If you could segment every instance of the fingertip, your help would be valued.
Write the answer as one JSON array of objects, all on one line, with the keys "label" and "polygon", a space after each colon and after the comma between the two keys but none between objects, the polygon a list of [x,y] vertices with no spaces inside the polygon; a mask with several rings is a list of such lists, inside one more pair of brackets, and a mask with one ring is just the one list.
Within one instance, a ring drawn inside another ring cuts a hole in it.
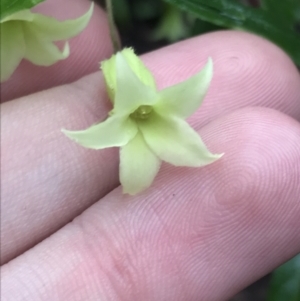
[{"label": "fingertip", "polygon": [[264,106],[276,109],[300,120],[300,108],[299,104],[300,94],[300,76],[296,67],[288,56],[278,47],[265,39],[253,34],[237,31],[218,31],[180,42],[142,56],[145,63],[153,72],[157,81],[160,90],[185,80],[195,74],[208,58],[212,57],[214,68],[213,77],[209,91],[201,108],[190,120],[193,125],[200,127],[218,117],[245,106]]}]

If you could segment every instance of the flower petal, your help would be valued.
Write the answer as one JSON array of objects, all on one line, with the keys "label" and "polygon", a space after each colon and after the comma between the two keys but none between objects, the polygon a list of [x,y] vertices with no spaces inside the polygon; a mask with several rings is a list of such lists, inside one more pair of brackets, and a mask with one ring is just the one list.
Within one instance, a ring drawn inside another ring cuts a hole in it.
[{"label": "flower petal", "polygon": [[[139,79],[141,81],[146,85],[156,90],[156,86],[154,77],[151,73],[146,67],[142,61],[134,52],[132,48],[124,48],[121,52],[130,68]],[[114,55],[109,59],[101,62],[101,68],[103,72],[107,87],[109,96],[112,101],[114,101],[116,88],[117,84],[116,65],[116,56]]]},{"label": "flower petal", "polygon": [[116,85],[117,85],[116,80],[116,59],[115,55],[112,55],[109,59],[105,60],[100,63],[101,69],[103,73],[104,79],[106,84],[106,88],[110,99],[114,104],[115,95],[115,92],[117,88]]},{"label": "flower petal", "polygon": [[50,17],[39,14],[33,14],[32,31],[35,31],[37,35],[40,35],[41,39],[48,41],[56,41],[68,39],[77,35],[87,26],[90,20],[93,13],[94,4],[92,3],[89,9],[85,14],[80,17],[76,19],[63,21],[62,22]]},{"label": "flower petal", "polygon": [[147,68],[143,62],[134,52],[132,48],[125,48],[122,52],[122,54],[126,60],[126,61],[132,70],[139,79],[146,85],[156,90],[156,85],[155,80],[151,72]]},{"label": "flower petal", "polygon": [[34,16],[34,15],[30,10],[26,9],[26,10],[19,11],[8,16],[2,19],[0,23],[4,23],[10,21],[27,21],[31,22],[33,20]]},{"label": "flower petal", "polygon": [[131,69],[125,58],[121,53],[116,53],[116,59],[117,85],[116,94],[114,108],[114,113],[129,114],[135,111],[139,106],[144,105],[152,105],[156,103],[157,97],[157,93],[150,87],[144,84]]},{"label": "flower petal", "polygon": [[213,72],[213,65],[212,60],[213,59],[209,58],[207,63],[203,69],[197,74],[193,76],[187,80],[183,82],[165,89],[159,92],[159,100],[155,106],[156,110],[160,113],[164,115],[169,114],[174,115],[178,117],[185,118],[189,116],[197,110],[201,104],[207,92],[212,78]]},{"label": "flower petal", "polygon": [[62,60],[68,57],[70,53],[69,45],[66,43],[64,48],[61,52],[58,47],[51,42],[46,41],[36,34],[32,27],[30,23],[23,24],[24,37],[26,42],[26,46],[25,59],[29,60],[34,64],[42,66],[49,66],[55,63],[60,60]]},{"label": "flower petal", "polygon": [[145,142],[140,132],[129,143],[121,148],[120,153],[120,181],[123,187],[123,193],[127,193],[133,195],[142,191],[150,186],[159,170],[160,169],[161,161],[149,148]]},{"label": "flower petal", "polygon": [[62,130],[63,133],[76,142],[81,145],[87,148],[96,149],[102,149],[110,147],[118,147],[126,145],[137,133],[138,130],[136,125],[133,121],[122,116],[112,116],[107,119],[103,122],[92,126],[86,130],[78,131],[74,131]]},{"label": "flower petal", "polygon": [[13,73],[19,64],[23,57],[25,53],[25,45],[21,23],[17,22],[9,22],[1,24],[1,35],[0,56],[1,70],[0,75],[1,73],[0,82],[7,80]]},{"label": "flower petal", "polygon": [[139,122],[138,124],[139,128],[143,134],[145,140],[151,149],[159,158],[176,166],[186,166],[197,167],[209,164],[219,159],[222,155],[210,153],[198,134],[188,125],[188,123],[181,119],[176,117],[162,117],[157,114],[153,114],[146,122]]}]

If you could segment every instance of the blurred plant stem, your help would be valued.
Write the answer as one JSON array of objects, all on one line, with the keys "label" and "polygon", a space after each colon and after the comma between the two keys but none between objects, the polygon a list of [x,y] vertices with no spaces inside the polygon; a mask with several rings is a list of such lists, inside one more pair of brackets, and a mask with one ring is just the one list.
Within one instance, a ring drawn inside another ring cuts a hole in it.
[{"label": "blurred plant stem", "polygon": [[120,51],[122,46],[121,45],[119,37],[117,33],[116,26],[114,21],[114,17],[112,4],[112,0],[105,0],[107,16],[108,16],[108,20],[110,33],[111,40],[113,45],[114,53]]}]

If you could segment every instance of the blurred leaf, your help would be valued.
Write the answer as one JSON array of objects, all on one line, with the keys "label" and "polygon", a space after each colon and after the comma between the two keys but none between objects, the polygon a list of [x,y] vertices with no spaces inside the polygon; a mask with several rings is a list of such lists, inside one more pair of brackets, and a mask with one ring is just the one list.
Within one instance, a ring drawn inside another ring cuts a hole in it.
[{"label": "blurred leaf", "polygon": [[191,32],[191,27],[185,15],[181,10],[176,7],[172,5],[166,5],[165,13],[163,15],[159,23],[151,35],[151,39],[156,40],[165,40],[169,42],[174,42],[189,36]]},{"label": "blurred leaf", "polygon": [[283,6],[280,1],[276,0],[261,0],[261,6],[266,10],[268,10],[279,17],[281,21],[287,24],[294,26],[295,22],[296,20],[296,22],[300,20],[300,1],[298,0],[285,0]]},{"label": "blurred leaf", "polygon": [[[291,26],[290,21],[281,22],[280,20],[287,19],[286,15],[290,10],[288,9],[278,17],[281,11],[278,7],[276,14],[271,8],[270,4],[276,1],[274,0],[265,0],[264,5],[265,9],[259,8],[255,8],[241,4],[241,2],[234,0],[165,0],[165,1],[173,4],[186,11],[194,13],[201,19],[212,23],[216,25],[248,31],[258,34],[272,41],[283,49],[289,54],[296,64],[300,65],[300,34]],[[293,4],[297,0],[285,0],[285,3],[289,1],[292,8]],[[286,5],[281,3],[280,7]]]},{"label": "blurred leaf", "polygon": [[113,11],[115,19],[118,24],[118,25],[125,26],[129,26],[131,22],[131,20],[130,9],[127,1],[125,0],[113,0]]},{"label": "blurred leaf", "polygon": [[192,30],[192,34],[193,36],[203,34],[209,32],[220,30],[224,29],[224,28],[209,22],[201,20],[202,19],[197,19],[194,24]]},{"label": "blurred leaf", "polygon": [[300,254],[295,257],[286,263],[275,270],[272,277],[268,296],[267,301],[300,301]]},{"label": "blurred leaf", "polygon": [[12,14],[25,9],[29,9],[35,6],[39,3],[44,1],[46,0],[1,0],[0,20]]},{"label": "blurred leaf", "polygon": [[140,20],[147,20],[151,19],[156,18],[163,12],[163,5],[161,1],[162,0],[135,0],[134,3],[133,8],[133,12],[136,18]]}]

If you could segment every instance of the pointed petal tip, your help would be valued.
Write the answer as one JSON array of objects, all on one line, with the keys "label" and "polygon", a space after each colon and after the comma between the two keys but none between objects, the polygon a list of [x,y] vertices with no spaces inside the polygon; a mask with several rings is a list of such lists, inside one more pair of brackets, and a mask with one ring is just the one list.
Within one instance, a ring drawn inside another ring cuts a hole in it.
[{"label": "pointed petal tip", "polygon": [[225,153],[220,153],[222,154],[212,154],[213,157],[218,159],[224,156]]},{"label": "pointed petal tip", "polygon": [[75,141],[77,140],[73,137],[72,132],[72,131],[67,130],[63,128],[61,130],[62,133],[72,140],[76,140]]},{"label": "pointed petal tip", "polygon": [[213,61],[211,57],[208,57],[208,59],[205,66],[204,65],[204,69],[208,72],[210,77],[212,77],[213,73]]},{"label": "pointed petal tip", "polygon": [[214,155],[219,157],[217,158],[220,158],[224,156],[225,154],[226,153],[222,153],[220,154],[216,154]]},{"label": "pointed petal tip", "polygon": [[[63,39],[69,39],[76,36],[86,28],[90,21],[92,17],[94,9],[94,2],[92,2],[87,12],[85,13],[81,16],[75,19],[72,19],[60,22],[58,21],[56,22],[60,23],[62,33],[64,29],[62,24],[68,24],[67,29],[68,27],[68,30],[64,32],[66,33]],[[58,40],[60,39],[56,39],[54,40]]]},{"label": "pointed petal tip", "polygon": [[66,59],[70,54],[70,46],[68,42],[66,42],[63,49],[62,54],[62,59]]},{"label": "pointed petal tip", "polygon": [[94,2],[92,2],[88,10],[82,17],[88,22],[90,19],[93,13],[94,7]]},{"label": "pointed petal tip", "polygon": [[73,141],[78,142],[77,133],[80,131],[72,131],[64,129],[61,129],[61,132],[67,137]]},{"label": "pointed petal tip", "polygon": [[78,137],[78,133],[82,133],[84,131],[70,131],[65,129],[61,129],[61,132],[68,138],[72,141],[86,148],[90,148],[88,144],[83,140]]},{"label": "pointed petal tip", "polygon": [[213,163],[220,159],[224,156],[224,153],[220,153],[222,154],[211,154],[210,158],[210,162],[206,163],[209,164]]},{"label": "pointed petal tip", "polygon": [[67,138],[76,143],[78,143],[78,140],[72,135],[72,131],[67,130],[63,129],[61,129],[61,131]]},{"label": "pointed petal tip", "polygon": [[89,9],[84,16],[85,17],[86,25],[87,25],[91,18],[93,14],[94,10],[94,2],[92,2]]}]

